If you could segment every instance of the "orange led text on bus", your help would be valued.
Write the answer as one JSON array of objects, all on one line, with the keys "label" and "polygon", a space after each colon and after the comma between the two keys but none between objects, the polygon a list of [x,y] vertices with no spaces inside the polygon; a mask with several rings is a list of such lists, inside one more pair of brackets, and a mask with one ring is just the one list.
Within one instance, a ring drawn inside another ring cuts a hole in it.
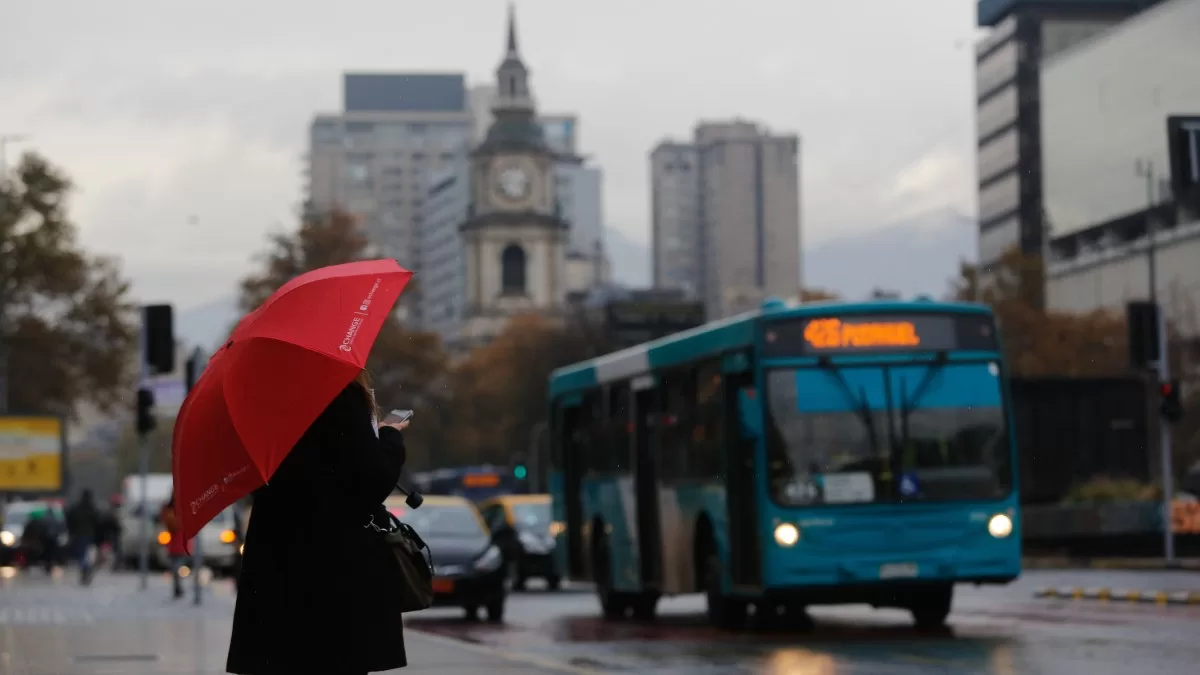
[{"label": "orange led text on bus", "polygon": [[811,346],[818,349],[846,348],[899,347],[913,347],[921,345],[921,341],[914,324],[906,321],[894,322],[871,322],[848,324],[836,319],[817,319],[809,322],[805,328],[804,339]]}]

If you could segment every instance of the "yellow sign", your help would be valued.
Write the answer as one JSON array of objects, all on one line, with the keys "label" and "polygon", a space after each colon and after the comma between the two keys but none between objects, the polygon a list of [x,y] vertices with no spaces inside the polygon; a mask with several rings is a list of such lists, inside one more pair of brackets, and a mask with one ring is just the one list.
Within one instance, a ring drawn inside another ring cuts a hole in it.
[{"label": "yellow sign", "polygon": [[24,492],[58,491],[62,489],[62,457],[64,449],[64,432],[62,419],[55,417],[0,416],[0,492]]},{"label": "yellow sign", "polygon": [[895,347],[915,347],[920,345],[921,341],[914,324],[907,321],[883,322],[845,323],[838,319],[817,319],[809,322],[805,328],[804,339],[811,346],[818,349]]}]

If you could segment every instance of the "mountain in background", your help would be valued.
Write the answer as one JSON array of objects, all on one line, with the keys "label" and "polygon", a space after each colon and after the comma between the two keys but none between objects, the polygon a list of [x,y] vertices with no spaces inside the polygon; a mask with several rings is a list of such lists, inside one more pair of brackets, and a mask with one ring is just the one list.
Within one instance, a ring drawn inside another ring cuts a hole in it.
[{"label": "mountain in background", "polygon": [[803,270],[804,284],[808,289],[827,289],[849,299],[865,299],[876,289],[896,292],[904,299],[924,294],[940,299],[948,292],[950,281],[959,275],[959,263],[964,260],[974,261],[977,256],[977,229],[975,219],[952,211],[938,211],[889,225],[866,233],[850,235],[825,242],[805,253]]},{"label": "mountain in background", "polygon": [[[960,260],[975,260],[977,235],[974,219],[952,211],[938,211],[882,227],[870,232],[829,240],[807,252],[804,261],[805,287],[833,291],[849,299],[865,299],[876,289],[895,292],[906,298],[924,294],[939,298],[945,294],[951,281],[958,273]],[[236,295],[231,294],[178,313],[176,331],[179,339],[190,345],[200,345],[210,351],[224,339],[239,314]],[[610,228],[606,237],[614,281],[629,287],[640,288],[650,286],[650,247]]]}]

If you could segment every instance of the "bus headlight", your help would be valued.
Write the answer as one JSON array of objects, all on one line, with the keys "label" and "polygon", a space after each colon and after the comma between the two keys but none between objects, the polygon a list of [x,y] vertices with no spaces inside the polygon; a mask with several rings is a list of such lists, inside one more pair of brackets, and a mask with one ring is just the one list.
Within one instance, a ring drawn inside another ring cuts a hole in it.
[{"label": "bus headlight", "polygon": [[999,539],[1008,537],[1012,533],[1013,525],[1011,518],[1004,514],[996,514],[988,521],[988,532],[995,538]]},{"label": "bus headlight", "polygon": [[781,546],[786,547],[790,547],[794,545],[798,542],[800,535],[798,528],[790,523],[784,523],[777,526],[774,531],[774,540]]}]

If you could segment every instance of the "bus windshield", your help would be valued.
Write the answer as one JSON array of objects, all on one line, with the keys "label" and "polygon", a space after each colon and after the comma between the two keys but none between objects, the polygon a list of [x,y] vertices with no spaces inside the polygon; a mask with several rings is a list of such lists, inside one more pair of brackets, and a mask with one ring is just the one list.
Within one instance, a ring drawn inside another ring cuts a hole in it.
[{"label": "bus windshield", "polygon": [[971,363],[833,368],[778,369],[767,373],[766,431],[771,493],[778,503],[790,505],[916,502],[996,499],[1007,495],[1012,487],[1012,464],[998,371],[994,364]]}]

